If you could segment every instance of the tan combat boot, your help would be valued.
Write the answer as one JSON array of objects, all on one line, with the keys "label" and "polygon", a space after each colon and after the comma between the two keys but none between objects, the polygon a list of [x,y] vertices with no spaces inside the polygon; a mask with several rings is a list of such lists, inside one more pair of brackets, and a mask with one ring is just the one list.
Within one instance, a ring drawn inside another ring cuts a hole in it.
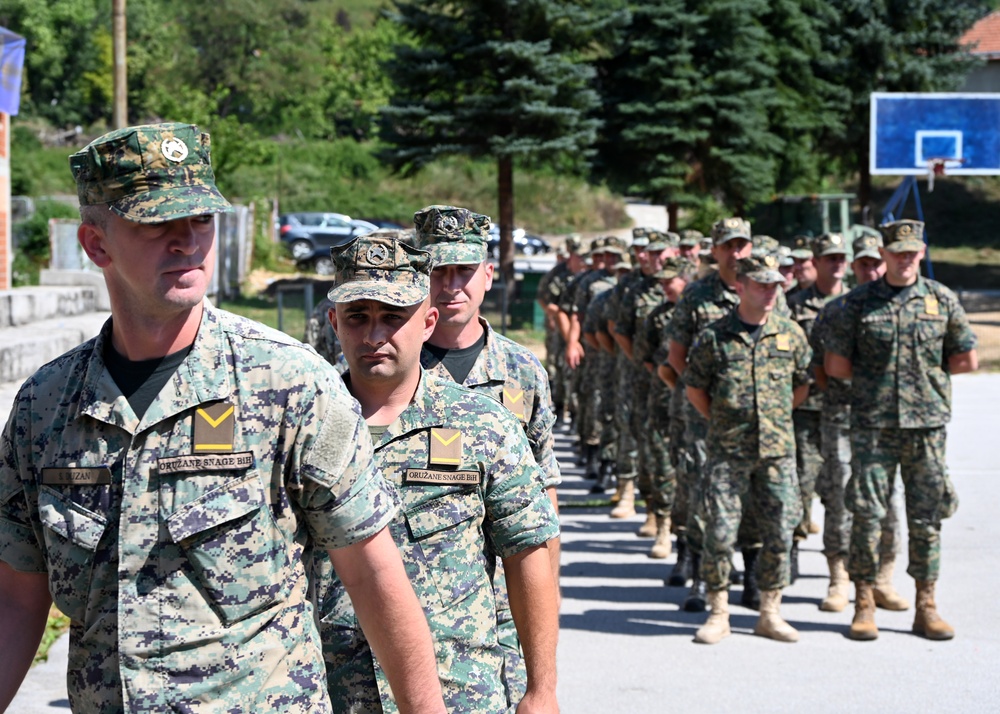
[{"label": "tan combat boot", "polygon": [[875,606],[872,583],[865,581],[856,581],[855,614],[848,633],[850,639],[862,641],[873,640],[878,637],[878,630],[875,623]]},{"label": "tan combat boot", "polygon": [[636,514],[635,505],[634,479],[622,479],[620,483],[620,498],[616,506],[610,513],[610,517],[617,519],[630,518]]},{"label": "tan combat boot", "polygon": [[664,516],[655,516],[656,532],[656,538],[654,543],[648,554],[648,558],[659,559],[667,559],[670,555],[672,550],[671,541],[671,518]]},{"label": "tan combat boot", "polygon": [[696,631],[694,642],[708,644],[715,644],[731,634],[728,605],[728,590],[719,590],[709,592],[707,598],[711,613],[705,624]]},{"label": "tan combat boot", "polygon": [[842,556],[828,557],[828,562],[830,574],[830,581],[827,595],[820,605],[819,609],[828,612],[842,612],[849,603],[849,577],[846,569],[845,560]]},{"label": "tan combat boot", "polygon": [[934,592],[936,583],[932,581],[917,581],[916,606],[916,614],[913,626],[913,632],[931,640],[948,640],[953,638],[955,634],[954,629],[937,614]]},{"label": "tan combat boot", "polygon": [[637,530],[637,536],[642,537],[653,537],[657,535],[657,519],[654,513],[647,505],[646,518],[644,524]]},{"label": "tan combat boot", "polygon": [[781,589],[770,590],[761,591],[760,615],[754,629],[754,634],[783,642],[797,642],[800,634],[780,616]]},{"label": "tan combat boot", "polygon": [[881,558],[879,570],[874,585],[874,599],[877,607],[892,611],[906,611],[911,604],[895,590],[892,582],[895,559],[895,555]]}]

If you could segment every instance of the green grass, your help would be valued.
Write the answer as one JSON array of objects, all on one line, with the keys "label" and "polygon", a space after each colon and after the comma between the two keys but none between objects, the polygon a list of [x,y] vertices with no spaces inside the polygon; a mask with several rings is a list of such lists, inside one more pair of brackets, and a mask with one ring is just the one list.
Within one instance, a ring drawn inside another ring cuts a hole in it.
[{"label": "green grass", "polygon": [[39,648],[34,658],[34,664],[47,661],[49,649],[61,635],[68,630],[70,623],[70,619],[53,606],[50,611]]},{"label": "green grass", "polygon": [[275,329],[280,329],[297,340],[303,340],[306,321],[302,291],[290,291],[283,295],[282,302],[281,323],[279,327],[278,299],[262,293],[254,296],[242,296],[235,300],[226,300],[218,303],[219,308],[250,318]]}]

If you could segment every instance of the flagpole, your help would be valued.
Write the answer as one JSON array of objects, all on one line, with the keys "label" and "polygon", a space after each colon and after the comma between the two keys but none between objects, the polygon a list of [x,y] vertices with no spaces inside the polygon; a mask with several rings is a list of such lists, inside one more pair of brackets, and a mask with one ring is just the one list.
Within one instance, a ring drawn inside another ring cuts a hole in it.
[{"label": "flagpole", "polygon": [[127,112],[126,22],[126,0],[113,0],[113,44],[114,66],[114,97],[113,120],[114,128],[123,128],[128,124]]}]

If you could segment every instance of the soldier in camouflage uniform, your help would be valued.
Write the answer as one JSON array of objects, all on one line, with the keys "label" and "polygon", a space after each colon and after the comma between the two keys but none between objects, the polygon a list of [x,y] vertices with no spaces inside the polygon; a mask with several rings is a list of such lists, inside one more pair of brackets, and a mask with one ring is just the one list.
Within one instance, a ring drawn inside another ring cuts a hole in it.
[{"label": "soldier in camouflage uniform", "polygon": [[[561,481],[559,466],[554,454],[553,428],[555,419],[546,372],[532,351],[495,332],[479,311],[492,282],[493,264],[487,261],[487,243],[491,222],[490,217],[453,206],[430,206],[414,214],[419,244],[430,252],[434,265],[431,278],[430,299],[440,316],[433,334],[428,339],[421,353],[421,366],[430,373],[444,379],[452,379],[468,388],[488,394],[515,414],[527,437],[541,477],[540,485],[548,495],[553,507],[557,509],[556,487]],[[519,700],[526,683],[525,669],[508,599],[502,563],[498,562],[495,583],[501,641],[507,656],[505,675],[512,701]],[[554,581],[559,582],[559,541],[553,538],[548,547]]]},{"label": "soldier in camouflage uniform", "polygon": [[[733,217],[718,221],[712,228],[712,257],[718,268],[687,287],[673,314],[669,328],[668,363],[682,382],[688,362],[688,352],[698,334],[714,322],[729,314],[739,303],[739,297],[735,290],[737,260],[750,256],[752,248],[750,223],[740,218]],[[693,461],[693,484],[688,494],[691,503],[686,533],[687,547],[691,551],[693,578],[690,592],[684,606],[687,611],[702,611],[705,605],[705,586],[699,577],[698,558],[700,554],[703,524],[699,522],[698,509],[694,507],[706,475],[705,469],[708,456],[705,440],[708,432],[708,421],[688,403],[686,407],[686,448]],[[759,549],[752,519],[747,519],[740,543],[747,573],[742,602],[751,608],[757,605],[757,593],[754,569]],[[776,314],[787,315],[788,311],[783,295],[779,295],[775,309]]]},{"label": "soldier in camouflage uniform", "polygon": [[572,404],[569,395],[569,373],[565,360],[565,350],[566,344],[558,325],[559,301],[574,276],[582,271],[584,267],[580,250],[580,238],[575,235],[570,235],[565,240],[566,259],[555,266],[540,280],[536,299],[546,314],[545,328],[546,332],[546,365],[550,379],[553,403],[557,421],[556,425],[557,429],[566,417],[568,411],[572,411]]},{"label": "soldier in camouflage uniform", "polygon": [[593,297],[603,289],[603,285],[598,285],[595,291],[594,283],[609,280],[622,251],[619,241],[615,237],[597,238],[592,244],[591,255],[594,267],[577,278],[571,285],[561,307],[570,317],[570,329],[567,352],[570,363],[569,351],[574,342],[582,353],[575,372],[574,387],[578,404],[577,425],[583,466],[595,459],[598,455],[601,420],[595,395],[589,388],[597,374],[596,349],[582,340],[582,324],[586,316],[586,310]]},{"label": "soldier in camouflage uniform", "polygon": [[812,237],[804,235],[798,235],[793,240],[793,244],[790,251],[790,255],[793,260],[792,272],[795,281],[793,285],[785,290],[789,298],[798,291],[809,287],[815,281],[816,273],[813,261],[812,242]]},{"label": "soldier in camouflage uniform", "polygon": [[[635,341],[642,332],[645,319],[666,297],[659,280],[655,276],[667,259],[676,256],[680,236],[669,232],[651,231],[648,236],[649,241],[643,253],[639,276],[622,296],[614,319],[612,335],[628,359],[626,376],[631,391],[625,398],[631,405],[629,428],[636,440],[636,486],[648,505],[653,498],[654,460],[651,449],[648,401],[652,376],[634,352]],[[634,491],[631,483],[626,483],[621,490],[622,497],[612,514],[622,511],[634,513]],[[647,520],[639,530],[638,535],[649,537],[657,535],[657,525],[654,510],[647,507]]]},{"label": "soldier in camouflage uniform", "polygon": [[[358,400],[375,444],[375,466],[388,485],[399,511],[390,528],[431,628],[447,710],[502,713],[514,709],[523,694],[524,707],[556,712],[555,657],[558,626],[557,595],[545,542],[558,536],[558,516],[540,485],[544,481],[516,416],[489,395],[469,390],[421,368],[419,359],[424,339],[432,334],[439,312],[429,303],[431,254],[399,242],[396,231],[379,231],[332,250],[336,280],[329,297],[337,304],[332,319],[350,367],[344,381]],[[397,711],[380,666],[357,627],[351,600],[336,577],[317,578],[329,687],[338,711]],[[504,560],[515,624],[525,644],[530,676],[526,691],[513,700],[504,682],[506,668],[493,585],[494,553]],[[432,217],[423,212],[416,215],[424,237]],[[440,214],[455,216],[457,209],[441,209]]]},{"label": "soldier in camouflage uniform", "polygon": [[[305,581],[310,552],[327,550],[359,603],[358,618],[374,640],[396,693],[415,710],[444,712],[429,630],[387,527],[396,511],[391,492],[371,467],[371,441],[357,405],[333,369],[303,344],[251,321],[211,307],[204,299],[214,261],[214,214],[232,209],[213,183],[208,136],[189,124],[156,124],[113,131],[69,158],[81,204],[80,244],[105,275],[114,315],[96,337],[44,366],[22,386],[0,443],[0,629],[14,688],[31,662],[52,601],[70,618],[68,689],[72,711],[105,713],[155,711],[330,712],[320,643]],[[0,709],[14,694],[0,691]]]},{"label": "soldier in camouflage uniform", "polygon": [[588,354],[588,371],[585,379],[586,389],[580,398],[589,401],[588,413],[592,415],[587,438],[584,444],[587,456],[584,476],[597,481],[589,491],[594,494],[602,494],[609,488],[613,487],[613,469],[608,464],[613,462],[617,447],[617,434],[613,418],[613,402],[615,395],[616,346],[607,329],[606,309],[611,293],[619,278],[630,270],[631,265],[627,255],[615,263],[613,272],[592,282],[588,291],[592,296],[587,305],[582,328],[583,337],[590,350]]},{"label": "soldier in camouflage uniform", "polygon": [[664,329],[683,290],[693,272],[693,266],[683,258],[671,257],[664,260],[661,268],[652,276],[659,281],[664,298],[644,320],[642,328],[633,343],[633,359],[642,366],[650,376],[646,411],[648,415],[647,430],[652,484],[646,506],[655,518],[655,541],[648,554],[653,559],[667,559],[671,552],[671,515],[674,509],[677,480],[674,459],[670,448],[672,409],[674,390],[654,372],[658,357],[662,358],[661,347]]},{"label": "soldier in camouflage uniform", "polygon": [[700,262],[700,246],[704,236],[700,231],[692,229],[681,230],[679,234],[680,238],[678,246],[678,255],[688,261],[693,267],[696,273]]},{"label": "soldier in camouflage uniform", "polygon": [[[586,269],[572,278],[560,298],[557,322],[565,344],[565,363],[569,373],[569,390],[576,402],[576,411],[574,415],[576,432],[579,437],[588,418],[586,414],[587,405],[580,400],[581,393],[580,384],[584,374],[584,365],[587,354],[586,346],[582,339],[582,322],[585,316],[577,312],[579,302],[577,298],[580,287],[595,278],[595,274],[604,270],[604,238],[596,238],[591,243],[590,250],[585,258]],[[586,455],[581,438],[578,465],[585,465]]]},{"label": "soldier in camouflage uniform", "polygon": [[904,487],[909,537],[909,573],[917,582],[916,614],[912,630],[930,639],[951,639],[955,632],[937,613],[933,590],[940,570],[940,522],[953,514],[959,503],[945,465],[945,426],[950,417],[950,375],[977,369],[976,339],[956,295],[942,284],[919,276],[919,264],[924,254],[923,223],[904,219],[881,227],[885,247],[879,250],[886,264],[886,276],[849,292],[825,336],[825,372],[832,378],[851,379],[852,473],[844,500],[853,515],[848,571],[856,586],[856,611],[848,636],[866,641],[877,637],[873,584],[877,574],[881,522],[888,508],[889,483],[899,465]]},{"label": "soldier in camouflage uniform", "polygon": [[[823,465],[816,487],[824,507],[823,543],[830,573],[830,582],[827,595],[819,606],[822,611],[841,612],[849,602],[849,578],[846,568],[852,519],[845,506],[844,493],[851,473],[850,418],[850,381],[826,377],[823,367],[826,325],[844,305],[844,296],[826,303],[817,316],[810,335],[816,379],[822,390],[822,407],[820,424]],[[893,587],[893,575],[899,528],[898,508],[899,492],[894,474],[889,483],[888,509],[882,523],[882,533],[879,545],[879,567],[874,586],[874,598],[877,606],[888,610],[907,610],[910,604]],[[863,285],[881,276],[884,265],[878,249],[882,246],[881,236],[862,235],[852,243],[854,259],[851,264],[858,285]]]},{"label": "soldier in camouflage uniform", "polygon": [[[794,584],[798,574],[798,543],[808,537],[811,520],[811,506],[818,478],[823,465],[820,432],[821,410],[821,397],[819,388],[813,383],[810,387],[809,396],[793,413],[795,433],[797,473],[803,508],[803,521],[796,526],[795,539],[791,554],[791,579]],[[838,233],[827,233],[812,241],[813,261],[817,274],[815,282],[807,288],[798,291],[787,300],[793,318],[809,337],[812,332],[813,325],[819,312],[826,303],[844,292],[843,277],[846,270],[847,245],[842,235]]]},{"label": "soldier in camouflage uniform", "polygon": [[755,634],[786,642],[797,642],[799,633],[779,616],[781,592],[789,581],[789,557],[793,530],[802,515],[795,474],[792,409],[808,395],[811,350],[804,334],[795,322],[774,312],[783,278],[777,270],[776,256],[740,259],[735,287],[741,301],[734,311],[699,334],[691,349],[684,379],[691,404],[709,421],[708,446],[710,455],[698,508],[705,526],[702,575],[708,586],[711,615],[694,640],[711,645],[730,634],[728,600],[730,560],[744,512],[742,502],[753,498],[759,515],[758,522],[764,547],[757,566],[761,593],[760,616],[754,629]]},{"label": "soldier in camouflage uniform", "polygon": [[615,428],[618,438],[615,469],[617,485],[612,501],[615,505],[610,514],[612,518],[627,518],[634,515],[634,486],[638,471],[638,440],[633,428],[632,362],[631,357],[622,347],[617,334],[616,323],[620,316],[625,296],[643,281],[643,270],[648,258],[646,251],[653,228],[638,227],[633,229],[631,252],[633,259],[633,270],[619,280],[608,300],[606,308],[608,332],[619,346],[616,356],[615,375],[616,384],[613,404]]},{"label": "soldier in camouflage uniform", "polygon": [[312,310],[306,324],[304,342],[312,347],[333,366],[341,372],[347,367],[343,360],[339,343],[330,323],[329,312],[335,305],[325,296]]}]

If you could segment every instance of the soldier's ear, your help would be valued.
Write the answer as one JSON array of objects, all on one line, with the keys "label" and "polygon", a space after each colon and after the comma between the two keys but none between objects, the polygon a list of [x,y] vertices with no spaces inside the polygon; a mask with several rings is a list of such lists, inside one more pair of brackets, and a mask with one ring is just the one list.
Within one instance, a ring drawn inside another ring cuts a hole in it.
[{"label": "soldier's ear", "polygon": [[100,268],[104,268],[111,264],[111,257],[107,252],[105,246],[106,235],[103,228],[91,223],[81,223],[77,232],[78,241],[92,262]]},{"label": "soldier's ear", "polygon": [[[328,319],[333,329],[335,334],[337,334],[337,317],[336,310],[335,306],[329,308],[327,313]],[[339,333],[338,335],[337,335],[339,340]]]}]

